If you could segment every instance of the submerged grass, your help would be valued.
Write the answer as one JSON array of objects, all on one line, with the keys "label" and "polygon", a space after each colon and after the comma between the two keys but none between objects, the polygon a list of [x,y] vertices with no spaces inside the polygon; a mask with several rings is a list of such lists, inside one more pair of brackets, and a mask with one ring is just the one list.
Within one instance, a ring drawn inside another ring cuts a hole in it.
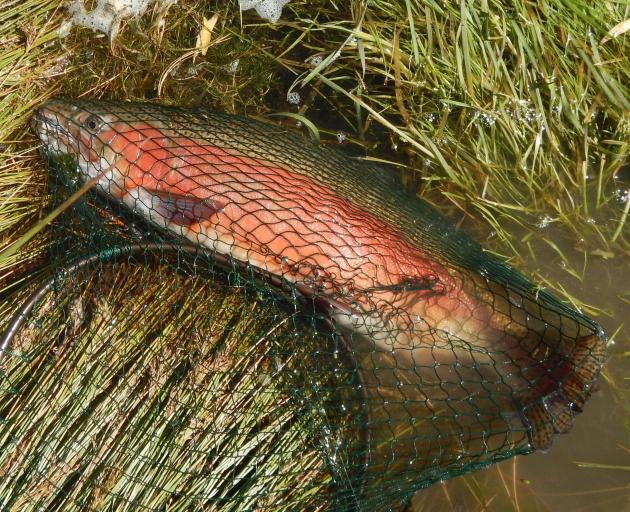
[{"label": "submerged grass", "polygon": [[3,510],[163,510],[207,510],[219,506],[221,510],[266,510],[325,509],[331,477],[324,464],[318,438],[308,433],[318,431],[318,398],[312,394],[318,380],[325,384],[332,369],[310,370],[303,393],[287,386],[295,379],[286,374],[304,372],[307,352],[291,344],[309,339],[320,346],[327,344],[289,314],[262,300],[247,297],[246,291],[206,278],[191,278],[166,266],[150,269],[133,261],[113,266],[96,266],[76,285],[75,275],[68,276],[43,301],[3,360],[3,392],[0,398],[0,416],[8,427],[0,430],[0,502]]},{"label": "submerged grass", "polygon": [[[436,205],[516,265],[534,272],[541,283],[604,322],[616,343],[604,378],[617,406],[627,411],[629,400],[624,374],[630,349],[627,321],[628,297],[622,277],[630,274],[630,34],[610,31],[630,16],[627,2],[485,0],[450,2],[409,0],[291,1],[277,26],[264,23],[251,10],[240,15],[236,2],[182,1],[173,5],[156,5],[140,19],[126,20],[116,40],[77,27],[62,39],[59,30],[67,16],[60,0],[0,1],[0,260],[1,324],[5,324],[29,284],[48,263],[49,232],[36,237],[14,255],[6,251],[47,214],[51,198],[27,121],[34,107],[53,94],[132,100],[157,100],[173,104],[210,106],[227,111],[259,116],[282,113],[283,122],[319,135],[323,144],[344,145],[355,155],[392,163],[401,170],[402,184]],[[417,498],[419,510],[441,493],[454,511],[462,501],[480,510],[503,510],[506,502],[515,510],[547,510],[549,501],[511,475],[503,463],[492,477],[471,475],[440,488],[434,487]],[[153,473],[154,488],[142,488],[105,465],[81,467],[85,477],[78,477],[79,461],[72,461],[57,477],[76,490],[75,478],[84,478],[85,487],[71,496],[93,504],[113,498],[124,489],[140,499],[157,500],[160,490],[182,484],[182,475]],[[62,412],[33,392],[29,408],[15,412],[24,435],[29,423],[58,417],[59,424],[48,432],[58,451],[74,445],[96,457],[100,449],[63,434],[63,428],[92,429],[95,440],[107,435],[105,425],[88,424],[75,404]],[[127,475],[148,471],[142,460],[175,456],[177,449],[159,456],[167,431],[157,431],[152,441],[140,416],[124,439],[149,458],[133,457],[121,447],[122,433],[113,426],[108,446],[125,462]],[[63,386],[56,368],[43,365],[38,382],[60,392],[59,403],[71,403],[74,391]],[[290,426],[288,415],[270,419],[286,427],[278,440],[258,440],[263,443],[302,444]],[[21,469],[33,477],[53,454],[43,445]],[[218,15],[207,48],[195,46],[206,19]],[[117,405],[113,399],[101,403],[103,419],[140,404]],[[44,478],[30,503],[55,503]],[[315,485],[294,490],[307,502],[319,488]],[[247,411],[255,398],[246,394],[235,406]],[[320,475],[318,462],[312,458],[305,474]],[[95,366],[92,384],[110,378]],[[138,367],[125,370],[132,381],[146,371]],[[86,328],[78,333],[79,346],[93,336]],[[165,368],[158,386],[167,394],[168,373]],[[3,480],[3,486],[24,485],[27,480]],[[77,386],[76,393],[98,393],[96,388]],[[122,365],[131,345],[111,363]],[[50,324],[50,339],[62,327]],[[130,387],[119,399],[131,401]],[[98,489],[117,490],[109,498]],[[626,435],[617,441],[626,447],[630,441]],[[41,362],[49,348],[42,344]],[[225,443],[242,440],[237,434]],[[112,308],[120,307],[112,295]],[[246,323],[236,323],[246,333]]]}]

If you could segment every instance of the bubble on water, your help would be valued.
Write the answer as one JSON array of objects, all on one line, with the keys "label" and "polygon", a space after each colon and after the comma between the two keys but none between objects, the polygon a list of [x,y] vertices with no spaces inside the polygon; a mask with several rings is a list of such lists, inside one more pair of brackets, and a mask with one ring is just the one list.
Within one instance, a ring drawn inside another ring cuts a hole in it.
[{"label": "bubble on water", "polygon": [[493,114],[486,112],[480,112],[478,117],[482,122],[482,123],[488,127],[489,127],[493,126],[496,122],[496,118]]},{"label": "bubble on water", "polygon": [[521,118],[525,121],[529,123],[533,123],[537,120],[539,116],[535,108],[532,106],[531,101],[527,100],[520,100],[519,104],[521,108]]},{"label": "bubble on water", "polygon": [[235,59],[226,66],[226,71],[227,69],[228,73],[234,74],[238,70],[240,62],[240,59]]},{"label": "bubble on water", "polygon": [[613,196],[616,201],[622,204],[623,204],[627,203],[630,199],[630,189],[618,188],[613,194]]},{"label": "bubble on water", "polygon": [[314,67],[318,66],[323,61],[323,57],[320,55],[313,55],[308,62]]},{"label": "bubble on water", "polygon": [[550,216],[546,214],[541,216],[538,219],[537,226],[541,229],[545,229],[555,220]]},{"label": "bubble on water", "polygon": [[112,40],[116,37],[120,23],[123,18],[138,17],[144,14],[152,0],[97,0],[96,6],[90,11],[87,11],[84,3],[80,0],[76,0],[68,6],[68,12],[72,15],[70,22],[93,30],[102,32],[109,35]]},{"label": "bubble on water", "polygon": [[531,101],[527,99],[520,99],[518,100],[511,100],[511,106],[512,108],[510,114],[511,117],[516,120],[529,125],[541,119],[541,114],[537,112]]},{"label": "bubble on water", "polygon": [[299,93],[300,92],[294,91],[287,94],[287,102],[293,105],[298,105],[301,101],[301,97]]},{"label": "bubble on water", "polygon": [[437,120],[437,117],[435,113],[431,112],[428,112],[424,113],[424,119],[430,123],[433,124],[435,124]]},{"label": "bubble on water", "polygon": [[252,9],[255,9],[260,17],[275,24],[280,18],[283,7],[291,0],[239,0],[239,6],[241,11]]}]

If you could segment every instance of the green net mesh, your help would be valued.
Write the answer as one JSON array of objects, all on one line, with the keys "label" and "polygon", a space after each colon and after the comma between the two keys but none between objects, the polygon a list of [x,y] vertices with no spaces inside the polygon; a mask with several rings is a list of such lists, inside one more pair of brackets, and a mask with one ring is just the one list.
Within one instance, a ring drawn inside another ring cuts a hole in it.
[{"label": "green net mesh", "polygon": [[594,321],[569,308],[485,251],[427,204],[402,192],[391,171],[310,143],[275,126],[220,113],[141,104],[54,100],[39,108],[32,121],[51,171],[51,193],[60,202],[86,183],[94,189],[68,209],[53,228],[50,264],[9,299],[21,304],[0,343],[0,509],[13,510],[399,510],[414,492],[433,483],[515,455],[549,447],[555,434],[567,432],[592,390],[604,360],[605,334]]}]

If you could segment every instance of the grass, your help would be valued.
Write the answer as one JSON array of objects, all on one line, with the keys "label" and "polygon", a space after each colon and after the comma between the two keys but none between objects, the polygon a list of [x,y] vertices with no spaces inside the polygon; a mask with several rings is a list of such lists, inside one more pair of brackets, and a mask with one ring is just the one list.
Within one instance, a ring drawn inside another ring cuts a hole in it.
[{"label": "grass", "polygon": [[[278,321],[279,310],[264,302],[245,298],[243,289],[222,287],[210,280],[179,277],[169,266],[153,270],[132,263],[88,273],[79,289],[72,277],[48,296],[26,325],[6,362],[0,409],[10,428],[4,429],[0,442],[5,447],[0,462],[2,509],[35,510],[54,506],[67,510],[125,510],[154,509],[168,505],[173,510],[206,510],[209,502],[220,500],[222,510],[240,510],[268,506],[276,510],[293,510],[297,502],[320,511],[325,501],[322,491],[331,480],[306,423],[318,421],[317,412],[293,405],[284,373],[301,371],[299,350],[286,348],[287,338],[294,339],[293,330],[310,337],[291,317]],[[145,303],[159,309],[146,315]],[[314,397],[303,396],[304,403],[315,403]]]},{"label": "grass", "polygon": [[[630,275],[630,62],[630,33],[610,37],[611,29],[630,17],[626,1],[546,0],[535,2],[496,0],[447,2],[406,0],[291,1],[278,25],[269,26],[250,11],[240,16],[235,2],[181,2],[167,8],[154,6],[142,19],[125,21],[115,42],[82,28],[60,40],[57,32],[66,16],[59,0],[4,1],[0,12],[0,281],[2,325],[47,265],[47,251],[53,239],[47,229],[11,254],[24,235],[50,212],[52,199],[27,121],[34,107],[53,94],[121,99],[153,99],[174,104],[211,106],[226,111],[271,118],[321,138],[322,144],[344,145],[348,153],[394,164],[401,172],[401,184],[427,199],[484,242],[487,249],[501,254],[577,307],[599,318],[612,334],[611,357],[602,384],[614,410],[628,411],[629,398],[624,377],[630,351],[627,317],[628,297],[623,276]],[[429,489],[415,498],[420,510],[441,493],[446,504],[470,503],[470,510],[548,510],[552,499],[537,493],[537,483],[523,484],[509,463]],[[205,54],[195,44],[204,24],[215,14],[219,15]],[[628,467],[623,461],[591,460],[581,471],[599,471],[598,466]],[[157,456],[158,445],[140,436],[138,450]],[[100,478],[130,490],[135,484],[101,472]],[[55,433],[58,448],[80,442]],[[281,441],[302,444],[288,426]],[[79,410],[67,410],[63,422],[79,421]],[[625,432],[610,441],[627,447],[630,440]],[[567,457],[556,462],[561,468],[582,457]],[[291,91],[301,95],[297,106],[286,99]],[[138,473],[145,470],[140,461],[126,460]],[[41,374],[44,383],[54,385],[55,374]],[[274,418],[278,425],[289,425],[289,416]],[[17,417],[26,430],[30,416]],[[312,458],[313,476],[321,469]],[[567,494],[582,492],[580,487],[568,488]]]},{"label": "grass", "polygon": [[[339,355],[331,359],[333,339],[290,309],[291,302],[243,284],[241,280],[219,272],[203,255],[184,263],[181,253],[146,252],[129,253],[115,261],[105,261],[55,278],[54,284],[28,317],[2,361],[3,378],[0,399],[0,443],[4,448],[0,457],[0,503],[4,510],[40,510],[44,508],[71,510],[245,510],[294,510],[299,506],[313,511],[324,510],[333,499],[331,468],[347,467],[346,453],[360,444],[353,422],[357,412],[344,383],[354,376],[339,369]],[[328,428],[329,435],[323,447],[319,431]],[[311,346],[321,347],[321,352],[312,353]],[[336,462],[326,466],[324,456]],[[343,488],[334,494],[344,498]]]}]

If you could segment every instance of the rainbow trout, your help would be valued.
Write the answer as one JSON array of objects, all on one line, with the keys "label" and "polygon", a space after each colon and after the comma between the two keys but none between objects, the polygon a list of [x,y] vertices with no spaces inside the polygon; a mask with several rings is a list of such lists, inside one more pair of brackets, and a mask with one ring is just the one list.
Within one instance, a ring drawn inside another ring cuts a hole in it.
[{"label": "rainbow trout", "polygon": [[[72,154],[80,175],[94,180],[97,191],[119,201],[152,223],[216,253],[282,278],[322,304],[361,362],[372,401],[374,431],[384,425],[371,452],[374,465],[393,453],[410,453],[422,468],[431,466],[439,455],[443,464],[457,464],[465,453],[475,453],[478,460],[489,459],[494,450],[520,448],[522,452],[549,446],[554,433],[566,432],[591,392],[604,360],[605,336],[597,324],[531,285],[523,276],[483,250],[426,203],[401,191],[395,177],[386,169],[313,144],[276,126],[217,112],[143,104],[58,99],[47,102],[36,111],[32,123],[47,155]],[[395,437],[400,450],[390,443],[380,456],[377,449],[388,435]]]}]

